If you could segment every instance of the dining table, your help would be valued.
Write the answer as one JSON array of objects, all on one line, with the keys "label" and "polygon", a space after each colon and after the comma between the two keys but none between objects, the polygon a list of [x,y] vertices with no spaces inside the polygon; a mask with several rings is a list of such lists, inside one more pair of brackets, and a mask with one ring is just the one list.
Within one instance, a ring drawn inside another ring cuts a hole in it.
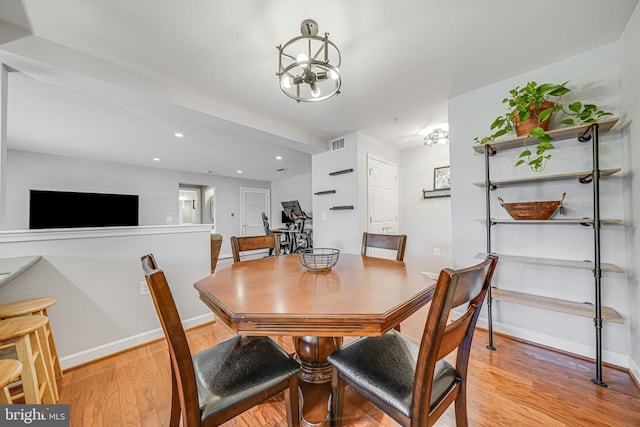
[{"label": "dining table", "polygon": [[194,285],[201,299],[217,317],[239,335],[260,336],[291,336],[293,340],[294,356],[301,364],[300,380],[303,402],[302,406],[303,425],[320,425],[327,421],[330,395],[331,366],[326,360],[328,355],[342,345],[343,337],[380,336],[392,329],[431,301],[435,287],[435,280],[399,261],[340,252],[337,264],[327,271],[312,271],[303,266],[298,254],[274,256],[235,263],[198,281]]}]

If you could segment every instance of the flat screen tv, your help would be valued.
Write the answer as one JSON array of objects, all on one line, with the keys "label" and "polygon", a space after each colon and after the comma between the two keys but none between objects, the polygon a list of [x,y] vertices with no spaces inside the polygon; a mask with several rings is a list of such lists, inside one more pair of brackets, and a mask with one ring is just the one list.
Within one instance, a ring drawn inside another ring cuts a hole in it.
[{"label": "flat screen tv", "polygon": [[74,192],[38,190],[30,190],[29,229],[67,228],[90,227],[128,226],[138,226],[138,195]]}]

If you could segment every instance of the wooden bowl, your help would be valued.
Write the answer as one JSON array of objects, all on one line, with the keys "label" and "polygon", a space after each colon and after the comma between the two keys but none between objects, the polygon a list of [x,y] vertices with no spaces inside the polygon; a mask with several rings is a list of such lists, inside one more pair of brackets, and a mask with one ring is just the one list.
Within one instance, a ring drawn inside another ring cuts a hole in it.
[{"label": "wooden bowl", "polygon": [[498,199],[502,207],[504,207],[508,214],[515,220],[546,220],[552,217],[558,208],[562,206],[562,203],[567,193],[564,193],[559,201],[545,201],[527,202],[505,203],[499,196]]}]

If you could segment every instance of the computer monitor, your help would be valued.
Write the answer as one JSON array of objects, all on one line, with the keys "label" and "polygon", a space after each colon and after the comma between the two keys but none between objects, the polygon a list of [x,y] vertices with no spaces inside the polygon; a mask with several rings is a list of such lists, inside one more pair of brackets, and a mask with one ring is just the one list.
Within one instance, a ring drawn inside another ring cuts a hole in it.
[{"label": "computer monitor", "polygon": [[288,214],[292,211],[294,215],[299,216],[303,216],[304,214],[302,210],[298,201],[294,200],[295,201],[291,201],[281,202],[281,204],[285,213]]}]

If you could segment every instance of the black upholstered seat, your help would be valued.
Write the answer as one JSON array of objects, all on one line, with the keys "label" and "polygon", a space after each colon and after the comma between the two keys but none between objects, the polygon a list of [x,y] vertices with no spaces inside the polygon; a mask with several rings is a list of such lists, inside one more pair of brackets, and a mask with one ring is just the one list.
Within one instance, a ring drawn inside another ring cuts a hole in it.
[{"label": "black upholstered seat", "polygon": [[[414,381],[419,350],[419,344],[397,331],[393,330],[383,336],[364,339],[353,342],[329,357],[330,362],[341,372],[341,376],[355,382],[360,380],[367,381],[367,389],[406,416],[410,417]],[[455,369],[446,360],[440,360],[436,364],[431,396],[431,404],[435,403],[456,381]]]},{"label": "black upholstered seat", "polygon": [[203,421],[255,395],[259,394],[277,384],[286,381],[300,370],[299,364],[291,359],[288,354],[267,337],[250,337],[236,336],[212,347],[195,354],[193,360],[200,408]]},{"label": "black upholstered seat", "polygon": [[[490,255],[483,263],[461,270],[444,269],[440,273],[420,344],[393,330],[380,337],[368,337],[362,338],[332,353],[327,359],[332,365],[332,388],[333,398],[331,419],[334,426],[342,426],[345,385],[350,386],[403,426],[432,426],[451,403],[455,401],[456,423],[458,427],[467,426],[466,395],[466,378],[471,342],[476,322],[497,262],[497,256]],[[449,314],[456,307],[462,308],[464,312],[448,324]],[[458,348],[455,366],[442,359]]]},{"label": "black upholstered seat", "polygon": [[178,426],[182,414],[183,427],[219,425],[261,402],[283,391],[287,408],[288,425],[299,426],[298,373],[301,366],[268,337],[252,337],[236,336],[198,353],[192,356],[174,301],[163,272],[159,270],[152,255],[142,257],[143,270],[169,346],[172,376],[172,402],[170,426]]}]

